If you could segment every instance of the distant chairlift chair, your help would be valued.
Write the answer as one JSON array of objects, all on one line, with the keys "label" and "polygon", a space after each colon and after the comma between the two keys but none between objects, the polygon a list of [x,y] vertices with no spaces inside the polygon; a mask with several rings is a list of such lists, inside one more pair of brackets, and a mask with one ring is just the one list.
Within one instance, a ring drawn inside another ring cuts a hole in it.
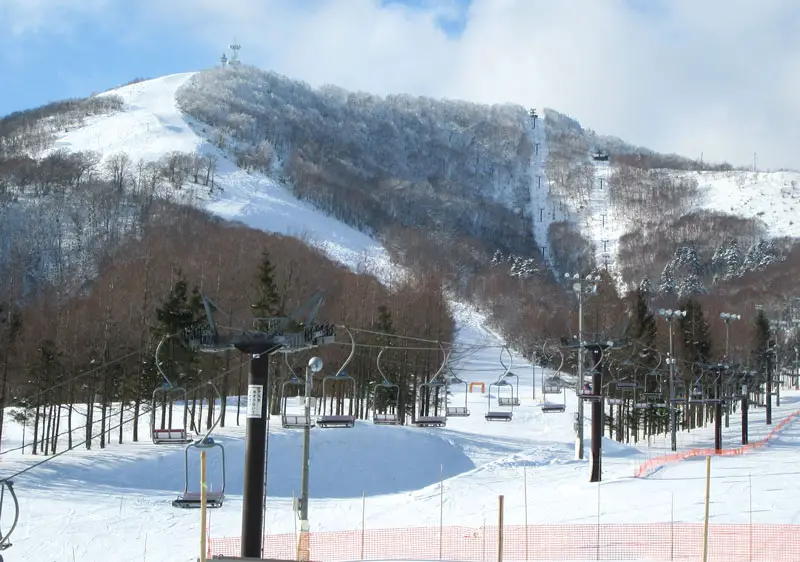
[{"label": "distant chairlift chair", "polygon": [[[488,421],[511,421],[513,416],[513,400],[504,401],[504,405],[500,403],[500,389],[508,389],[509,393],[509,397],[502,398],[513,398],[514,388],[508,381],[501,379],[489,384],[487,393],[488,401],[488,409],[485,418]],[[496,387],[496,408],[492,403],[492,387]],[[505,409],[507,407],[510,409]]]},{"label": "distant chairlift chair", "polygon": [[[448,402],[446,410],[446,417],[467,417],[471,414],[468,408],[468,383],[462,380],[453,374],[447,381],[447,396]],[[449,406],[450,390],[450,386],[454,384],[463,385],[464,399],[464,406]]]},{"label": "distant chairlift chair", "polygon": [[225,464],[225,454],[224,447],[209,436],[207,436],[188,445],[185,450],[185,481],[183,493],[176,498],[172,503],[173,507],[188,508],[197,508],[201,507],[201,491],[190,491],[189,464],[189,450],[195,448],[208,451],[214,448],[218,448],[220,452],[221,464],[221,486],[217,491],[209,489],[206,493],[206,506],[209,508],[218,508],[223,506],[226,479]]},{"label": "distant chairlift chair", "polygon": [[290,379],[283,383],[281,393],[281,403],[280,401],[282,427],[289,429],[301,429],[307,426],[314,427],[314,422],[310,417],[306,417],[305,413],[288,413],[289,399],[290,398],[288,390],[292,387],[296,387],[300,389],[298,396],[304,400],[312,400],[311,406],[312,410],[314,406],[313,401],[315,399],[305,396],[305,390],[306,382],[293,375]]},{"label": "distant chairlift chair", "polygon": [[[188,394],[185,388],[173,387],[166,385],[153,391],[150,415],[151,435],[153,444],[184,444],[193,442],[187,431],[188,423]],[[173,425],[173,407],[177,402],[182,402],[183,413],[181,426]],[[156,418],[159,414],[161,418],[161,423],[157,423]]]},{"label": "distant chairlift chair", "polygon": [[[322,390],[323,395],[321,413],[317,419],[317,425],[322,428],[350,428],[354,427],[356,419],[354,412],[354,403],[356,396],[356,380],[340,370],[337,374],[323,377]],[[329,396],[328,391],[333,388],[342,388],[342,395],[338,400],[333,396]],[[344,402],[347,402],[347,414],[334,413],[338,405],[340,411],[344,411],[345,406]]]},{"label": "distant chairlift chair", "polygon": [[[551,376],[542,381],[542,392],[545,398],[541,406],[541,411],[544,413],[563,413],[566,408],[566,403],[565,386],[561,380],[561,379],[555,376]],[[558,395],[562,395],[562,402],[551,402],[547,400],[547,395]]]},{"label": "distant chairlift chair", "polygon": [[372,411],[373,423],[377,425],[399,425],[402,419],[400,412],[399,402],[400,398],[400,386],[391,382],[386,375],[381,366],[381,359],[387,348],[385,347],[378,353],[376,366],[381,379],[375,386],[373,391],[372,406]]},{"label": "distant chairlift chair", "polygon": [[[446,412],[446,384],[437,378],[435,378],[427,382],[423,383],[418,387],[419,408],[419,414],[415,421],[415,425],[419,427],[442,427],[446,426],[446,416],[441,413],[443,403]],[[445,389],[445,396],[439,396],[441,389]]]},{"label": "distant chairlift chair", "polygon": [[519,391],[519,376],[514,373],[509,371],[510,372],[505,373],[503,377],[505,379],[515,379],[515,386],[512,392],[510,397],[498,397],[498,405],[503,406],[520,406]]},{"label": "distant chairlift chair", "polygon": [[399,398],[400,386],[387,380],[383,380],[375,385],[373,393],[373,423],[377,425],[397,425],[400,423]]}]

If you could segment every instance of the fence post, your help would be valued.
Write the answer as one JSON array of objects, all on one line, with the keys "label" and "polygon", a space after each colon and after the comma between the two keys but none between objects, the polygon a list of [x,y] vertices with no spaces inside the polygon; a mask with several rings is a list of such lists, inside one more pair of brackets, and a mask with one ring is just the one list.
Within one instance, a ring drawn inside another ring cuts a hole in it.
[{"label": "fence post", "polygon": [[365,540],[365,512],[366,494],[364,490],[362,493],[362,521],[361,544],[361,560],[364,560]]},{"label": "fence post", "polygon": [[201,449],[200,460],[201,513],[201,518],[200,541],[201,545],[199,562],[206,562],[207,547],[206,543],[207,521],[207,493],[206,482],[207,476],[206,451]]},{"label": "fence post", "polygon": [[523,467],[524,491],[524,513],[525,535],[525,560],[528,561],[528,532],[529,534],[528,525],[528,507],[527,484],[527,472],[526,467]]},{"label": "fence post", "polygon": [[670,561],[674,561],[674,491],[671,495],[670,525]]},{"label": "fence post", "polygon": [[749,487],[749,536],[749,556],[748,558],[750,562],[752,562],[753,554],[753,531],[752,508],[752,477],[751,473],[748,473]]},{"label": "fence post", "polygon": [[708,546],[709,524],[709,514],[710,492],[711,470],[711,456],[706,456],[706,479],[705,502],[704,525],[703,562],[708,562]]},{"label": "fence post", "polygon": [[498,530],[498,562],[503,562],[503,524],[504,516],[503,518],[504,504],[504,495],[499,495]]},{"label": "fence post", "polygon": [[482,562],[486,562],[486,534],[487,530],[486,525],[486,520],[484,515],[484,518],[482,530],[482,559],[481,557]]},{"label": "fence post", "polygon": [[600,526],[600,517],[601,513],[600,509],[600,494],[601,490],[600,487],[600,483],[598,480],[597,493],[597,505],[596,528],[596,560],[600,560],[601,539]]},{"label": "fence post", "polygon": [[443,558],[443,463],[440,466],[440,504],[439,539],[439,559],[442,560]]}]

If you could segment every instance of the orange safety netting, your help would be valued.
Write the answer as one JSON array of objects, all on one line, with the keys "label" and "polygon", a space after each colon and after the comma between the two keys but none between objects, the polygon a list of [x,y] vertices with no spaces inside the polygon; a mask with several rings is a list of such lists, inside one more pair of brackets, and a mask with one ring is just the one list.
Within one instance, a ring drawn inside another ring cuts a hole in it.
[{"label": "orange safety netting", "polygon": [[789,415],[774,427],[765,438],[739,447],[716,450],[712,448],[693,449],[652,458],[640,465],[636,470],[634,474],[635,477],[643,477],[648,475],[665,465],[674,462],[696,457],[701,457],[718,455],[725,456],[732,456],[741,455],[751,450],[763,447],[800,414],[800,409]]},{"label": "orange safety netting", "polygon": [[[550,561],[629,560],[654,562],[659,561],[698,561],[702,559],[703,543],[703,523],[655,523],[637,524],[509,525],[503,527],[502,561]],[[497,527],[438,527],[371,529],[363,531],[310,532],[310,560],[326,562],[397,559],[420,560],[497,561],[500,544]],[[800,558],[800,525],[736,525],[714,524],[710,526],[708,544],[709,562],[797,562]],[[263,557],[290,560],[296,559],[299,535],[291,534],[265,536]],[[209,556],[240,556],[240,540],[236,538],[219,538],[209,540]]]}]

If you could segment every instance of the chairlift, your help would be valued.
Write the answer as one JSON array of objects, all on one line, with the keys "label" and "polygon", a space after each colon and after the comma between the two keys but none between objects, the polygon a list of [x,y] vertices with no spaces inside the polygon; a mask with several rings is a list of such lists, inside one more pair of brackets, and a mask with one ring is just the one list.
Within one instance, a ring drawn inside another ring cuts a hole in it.
[{"label": "chairlift", "polygon": [[562,402],[550,402],[545,398],[541,405],[541,411],[544,413],[561,413],[565,411],[566,407],[566,403],[565,386],[560,378],[556,376],[551,376],[546,379],[544,379],[544,371],[542,368],[542,375],[543,379],[542,384],[542,392],[545,396],[549,395],[562,394]]},{"label": "chairlift", "polygon": [[507,379],[511,378],[516,380],[515,388],[510,397],[504,397],[498,398],[499,405],[504,406],[520,406],[519,391],[519,376],[512,372],[509,372],[504,375],[503,379]]},{"label": "chairlift", "polygon": [[[321,428],[351,428],[355,426],[356,416],[354,410],[354,404],[357,394],[357,385],[355,379],[349,376],[344,370],[354,357],[356,349],[354,337],[349,329],[345,327],[351,343],[351,351],[344,363],[335,374],[324,377],[322,384],[322,400],[320,414],[317,419],[317,425]],[[336,399],[329,395],[329,389],[341,389],[341,395]],[[344,414],[344,401],[347,401],[347,414]]]},{"label": "chairlift", "polygon": [[[20,505],[14,489],[12,480],[4,479],[0,481],[0,517],[2,515],[6,497],[6,491],[7,489],[12,501],[14,513],[13,520],[9,529],[5,533],[0,528],[0,551],[3,551],[11,547],[10,536],[14,531],[18,523],[20,512]],[[2,556],[0,556],[0,562],[2,562]]]},{"label": "chairlift", "polygon": [[[354,412],[354,403],[356,395],[356,381],[343,370],[333,375],[329,375],[323,378],[322,389],[323,394],[321,412],[317,419],[317,425],[322,428],[350,428],[354,427],[356,419]],[[333,388],[341,388],[341,395],[338,400],[327,392]],[[347,414],[343,414],[345,400],[347,404]]]},{"label": "chairlift", "polygon": [[[300,379],[293,374],[289,379],[282,384],[280,406],[282,427],[289,429],[301,429],[307,427],[314,427],[315,422],[304,414],[306,413],[289,413],[288,410],[290,395],[289,389],[293,387],[298,388],[297,392],[293,393],[295,398],[302,398],[301,402],[314,399],[305,395],[306,382]],[[313,401],[311,406],[313,409]]]},{"label": "chairlift", "polygon": [[615,382],[615,386],[617,390],[626,391],[638,389],[638,385],[636,381],[629,377],[623,377],[616,381]]},{"label": "chairlift", "polygon": [[[468,383],[461,379],[451,373],[451,377],[447,381],[447,396],[446,417],[467,417],[471,414],[468,408]],[[450,394],[449,387],[454,384],[463,385],[464,402],[464,406],[450,406],[449,402]]]},{"label": "chairlift", "polygon": [[[189,451],[194,448],[204,452],[219,448],[221,464],[221,484],[219,490],[208,490],[205,494],[205,503],[208,508],[219,508],[223,505],[226,480],[226,463],[224,446],[216,442],[210,435],[219,424],[224,411],[220,409],[216,419],[203,437],[191,443],[185,448],[184,459],[184,491],[172,503],[173,507],[188,508],[202,507],[202,491],[190,491],[189,464]],[[220,401],[222,397],[213,382],[209,382]],[[207,481],[201,484],[208,486]]]},{"label": "chairlift", "polygon": [[[510,397],[503,397],[498,399],[498,405],[503,406],[520,406],[519,395],[519,378],[515,373],[511,372],[511,367],[513,363],[513,356],[508,346],[504,345],[501,349],[500,356],[500,362],[504,369],[504,373],[498,380],[512,379],[516,379],[516,391],[512,393]],[[504,362],[503,357],[504,352],[508,354],[509,358],[509,363],[508,365]]]},{"label": "chairlift", "polygon": [[211,437],[207,435],[205,437],[194,442],[188,445],[185,450],[185,481],[183,493],[176,498],[172,503],[173,507],[188,508],[197,508],[201,507],[202,495],[200,491],[190,491],[189,466],[189,453],[190,449],[195,448],[208,451],[215,448],[219,448],[221,461],[221,487],[217,490],[210,490],[206,492],[206,506],[209,508],[218,508],[223,506],[226,479],[225,464],[225,451],[223,446]]},{"label": "chairlift", "polygon": [[590,383],[586,382],[580,390],[578,390],[578,394],[581,399],[592,402],[600,401],[602,399],[602,395],[599,388],[597,389],[593,389]]},{"label": "chairlift", "polygon": [[689,398],[688,403],[694,405],[705,404],[706,400],[701,384],[700,376],[695,379]]},{"label": "chairlift", "polygon": [[386,381],[381,381],[375,385],[373,393],[373,422],[377,425],[398,425],[400,422],[399,407],[399,385]]},{"label": "chairlift", "polygon": [[[507,381],[503,378],[489,384],[487,393],[488,405],[488,409],[485,418],[488,421],[511,421],[513,416],[513,400],[504,401],[501,405],[500,398],[500,388],[508,389],[510,398],[513,398],[514,392],[514,387]],[[492,387],[496,387],[497,407],[493,409],[492,396]],[[509,410],[504,408],[509,406]]]},{"label": "chairlift", "polygon": [[673,402],[684,402],[686,399],[686,385],[682,379],[676,379],[673,384],[674,386],[674,393]]},{"label": "chairlift", "polygon": [[[159,354],[162,347],[171,336],[165,336],[158,344],[154,353],[154,363],[159,373],[164,380],[164,384],[153,391],[150,413],[150,419],[151,439],[154,444],[184,444],[192,442],[192,438],[188,434],[188,391],[182,387],[175,387],[162,369]],[[183,411],[182,422],[179,426],[173,423],[173,408],[177,402],[183,402]],[[160,423],[157,423],[156,417],[160,404],[161,408]]]},{"label": "chairlift", "polygon": [[607,397],[606,399],[606,403],[610,406],[619,406],[623,405],[624,401],[622,398],[614,397]]},{"label": "chairlift", "polygon": [[385,347],[380,350],[377,359],[377,369],[382,380],[375,385],[373,390],[372,411],[373,423],[377,425],[398,425],[401,421],[399,404],[400,388],[398,384],[391,383],[382,369],[381,364],[381,357],[387,348]]},{"label": "chairlift", "polygon": [[[437,378],[430,381],[420,384],[418,388],[419,406],[419,413],[414,422],[417,427],[444,427],[446,424],[446,415],[440,415],[442,399],[439,396],[439,391],[442,387],[446,389],[446,384]],[[433,413],[431,413],[431,401],[433,401]],[[444,402],[446,404],[447,399],[445,395]]]},{"label": "chairlift", "polygon": [[[181,387],[172,387],[165,382],[164,386],[153,391],[150,415],[151,438],[154,444],[184,444],[192,442],[192,437],[188,435],[188,394],[186,389]],[[182,421],[176,424],[173,415],[173,406],[182,402],[183,409]],[[157,413],[161,409],[160,422],[157,422]]]}]

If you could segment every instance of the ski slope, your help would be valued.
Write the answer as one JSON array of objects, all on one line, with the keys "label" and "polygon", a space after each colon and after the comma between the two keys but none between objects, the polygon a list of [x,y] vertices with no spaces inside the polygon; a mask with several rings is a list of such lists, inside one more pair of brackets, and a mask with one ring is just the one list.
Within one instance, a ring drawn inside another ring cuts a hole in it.
[{"label": "ski slope", "polygon": [[123,110],[117,113],[89,118],[84,126],[60,134],[51,150],[94,151],[104,159],[121,152],[127,153],[133,162],[157,160],[172,151],[205,155],[212,154],[218,158],[216,182],[221,189],[210,196],[203,190],[193,190],[191,196],[205,209],[225,219],[240,222],[256,229],[297,237],[322,250],[332,259],[354,270],[370,272],[384,282],[395,281],[402,272],[392,264],[387,251],[377,242],[365,234],[343,224],[296,198],[275,180],[260,173],[243,171],[221,152],[195,132],[204,128],[178,110],[174,93],[195,73],[182,73],[137,83],[106,92],[99,95],[118,95],[124,102]]},{"label": "ski slope", "polygon": [[[577,399],[569,390],[565,414],[542,414],[539,404],[541,373],[515,355],[511,370],[520,376],[520,403],[511,422],[486,422],[487,397],[478,390],[466,395],[471,417],[449,419],[446,428],[387,427],[360,420],[354,429],[313,429],[311,438],[310,515],[312,532],[361,529],[362,517],[369,529],[455,525],[478,528],[497,521],[497,495],[504,494],[506,524],[597,523],[699,522],[703,517],[704,463],[688,461],[663,468],[645,479],[631,477],[641,462],[665,452],[668,443],[662,438],[629,446],[604,439],[604,482],[599,486],[588,483],[589,460],[575,460],[572,421]],[[16,478],[16,486],[22,507],[22,517],[8,555],[14,561],[73,560],[104,562],[124,544],[126,560],[189,562],[198,556],[199,512],[172,508],[171,501],[183,488],[183,447],[150,444],[146,417],[139,422],[144,441],[131,444],[128,426],[124,443],[90,451],[78,448]],[[798,523],[795,479],[800,422],[788,426],[769,446],[740,457],[719,457],[712,460],[712,523]],[[302,432],[283,429],[274,417],[270,428],[266,523],[269,534],[295,532],[292,499],[299,491]],[[502,342],[484,327],[480,316],[463,305],[457,310],[460,330],[456,344],[462,355],[452,367],[466,382],[490,382],[505,372],[499,361]],[[229,403],[226,427],[214,433],[227,452],[226,503],[210,513],[211,538],[234,537],[240,534],[244,426],[236,426],[236,398]],[[4,476],[41,459],[26,448],[1,455]],[[707,446],[714,440],[710,428],[679,434],[679,449]],[[774,416],[776,422],[800,407],[800,394],[786,390]],[[3,451],[21,446],[23,430],[7,416]],[[762,409],[751,410],[751,441],[767,434]],[[209,452],[208,474],[212,491],[220,486],[220,460]],[[726,445],[736,446],[740,432],[737,415],[723,432]],[[74,438],[83,439],[82,414],[74,413]],[[196,454],[191,456],[190,482],[198,481]],[[460,404],[465,395],[456,393],[452,404]]]},{"label": "ski slope", "polygon": [[[452,405],[468,404],[471,417],[449,419],[446,428],[384,427],[360,420],[353,429],[313,429],[311,438],[310,517],[313,532],[366,529],[452,525],[479,528],[497,521],[497,495],[504,495],[506,524],[697,522],[703,517],[704,463],[691,461],[664,467],[645,479],[632,478],[639,464],[669,450],[664,436],[630,446],[603,439],[604,482],[599,486],[588,482],[590,440],[585,441],[585,460],[575,460],[573,423],[577,400],[573,392],[565,391],[566,412],[545,414],[540,409],[542,371],[515,354],[509,369],[519,376],[521,403],[510,422],[488,422],[483,418],[493,394],[455,392]],[[172,508],[171,502],[184,486],[184,448],[150,443],[147,414],[137,421],[142,441],[131,443],[132,424],[126,424],[124,444],[116,444],[117,431],[112,431],[111,445],[101,450],[96,439],[91,452],[79,447],[15,478],[22,517],[5,558],[19,562],[75,560],[95,562],[114,560],[184,562],[195,560],[199,553],[199,512]],[[259,229],[302,237],[350,268],[370,270],[386,282],[399,274],[379,243],[296,200],[290,192],[262,174],[242,172],[220,154],[217,180],[223,191],[200,201],[211,212]],[[192,74],[178,74],[113,90],[127,103],[123,112],[91,119],[85,127],[61,134],[55,148],[97,151],[105,157],[125,150],[133,159],[155,160],[171,150],[206,153],[216,150],[194,132],[196,126],[175,107],[175,92]],[[712,523],[795,523],[798,517],[794,467],[800,459],[796,444],[800,429],[793,423],[768,446],[745,456],[713,459],[711,519]],[[266,523],[267,533],[293,533],[297,527],[291,504],[300,489],[301,433],[281,428],[277,418],[270,425]],[[506,372],[499,360],[503,343],[478,312],[463,304],[453,303],[458,328],[452,370],[466,382],[482,382],[487,386]],[[215,541],[241,533],[245,404],[230,400],[225,426],[214,433],[227,452],[226,503],[210,513],[210,534]],[[32,430],[18,425],[7,411],[0,457],[0,474],[5,477],[45,459],[22,446]],[[679,434],[679,449],[707,447],[714,439],[710,428]],[[800,394],[787,390],[774,414],[776,423],[800,407]],[[763,410],[750,411],[752,440],[768,434]],[[209,485],[213,491],[221,487],[221,459],[209,456]],[[741,430],[736,415],[724,432],[725,445],[736,446]],[[84,413],[73,412],[74,440],[84,439]],[[198,482],[196,456],[191,457],[189,480]],[[541,134],[540,160],[531,164],[542,169],[547,155]],[[590,409],[586,408],[585,435],[589,436]],[[4,530],[10,514],[7,509],[0,518]],[[60,437],[60,452],[67,436]]]}]

